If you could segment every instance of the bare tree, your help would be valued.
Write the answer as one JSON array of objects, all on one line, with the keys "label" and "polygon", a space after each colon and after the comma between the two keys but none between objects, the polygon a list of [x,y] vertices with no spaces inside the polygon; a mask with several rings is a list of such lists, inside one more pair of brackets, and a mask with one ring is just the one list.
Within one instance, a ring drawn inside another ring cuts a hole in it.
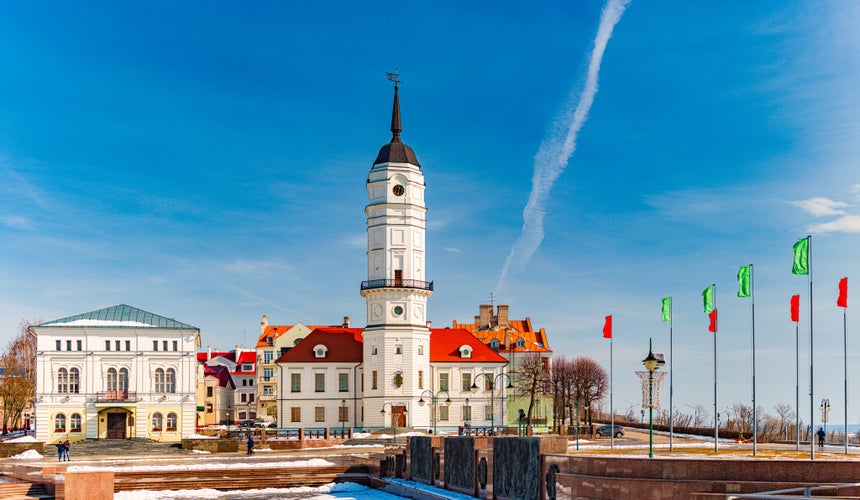
[{"label": "bare tree", "polygon": [[548,362],[538,353],[529,353],[518,359],[516,365],[513,369],[514,374],[513,378],[514,392],[517,397],[528,398],[529,402],[528,409],[526,413],[526,421],[527,425],[531,425],[531,421],[538,392],[546,388],[543,386],[549,381],[548,372]]},{"label": "bare tree", "polygon": [[573,400],[573,365],[571,360],[563,355],[553,360],[549,383],[552,396],[553,396],[553,405],[556,429],[560,433],[565,421],[570,418],[570,425],[577,425],[574,421]]},{"label": "bare tree", "polygon": [[782,439],[788,439],[788,434],[789,426],[786,425],[786,422],[790,422],[796,415],[793,407],[788,404],[779,403],[774,406],[774,408],[780,421],[780,431],[782,435]]},{"label": "bare tree", "polygon": [[608,377],[606,372],[596,361],[591,358],[585,357],[577,357],[572,361],[573,391],[573,397],[578,401],[582,401],[585,407],[589,408],[587,415],[589,426],[592,422],[591,413],[591,408],[594,402],[600,401],[605,395],[608,385]]},{"label": "bare tree", "polygon": [[33,324],[38,324],[42,320],[38,320],[34,323],[23,321],[19,324],[19,334],[10,343],[5,352],[0,355],[0,366],[3,370],[2,382],[0,382],[0,399],[2,399],[3,419],[3,434],[7,432],[9,428],[23,426],[21,420],[25,407],[32,406],[34,398],[35,378],[35,335],[30,328]]}]

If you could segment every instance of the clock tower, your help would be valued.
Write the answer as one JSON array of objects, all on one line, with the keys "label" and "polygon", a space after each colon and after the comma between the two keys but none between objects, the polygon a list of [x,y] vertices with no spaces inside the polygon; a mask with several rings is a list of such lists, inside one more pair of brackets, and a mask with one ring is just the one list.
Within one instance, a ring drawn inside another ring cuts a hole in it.
[{"label": "clock tower", "polygon": [[363,366],[364,426],[427,426],[430,421],[428,409],[417,404],[423,390],[430,389],[430,331],[427,324],[427,300],[433,292],[433,283],[425,280],[425,241],[426,209],[424,199],[425,182],[421,168],[414,151],[400,140],[401,124],[397,77],[394,73],[394,98],[391,125],[392,139],[381,148],[369,172],[366,184],[368,203],[365,210],[367,218],[367,280],[361,283],[361,294],[366,300],[367,320],[363,335]]}]

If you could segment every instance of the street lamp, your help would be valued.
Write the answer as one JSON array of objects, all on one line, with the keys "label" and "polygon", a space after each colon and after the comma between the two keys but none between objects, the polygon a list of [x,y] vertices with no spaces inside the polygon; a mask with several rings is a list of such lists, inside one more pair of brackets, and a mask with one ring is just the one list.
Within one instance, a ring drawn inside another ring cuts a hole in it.
[{"label": "street lamp", "polygon": [[470,399],[466,397],[465,402],[463,408],[463,412],[464,430],[467,436],[471,434],[470,427],[471,414]]},{"label": "street lamp", "polygon": [[[579,438],[580,420],[579,405],[581,398],[576,398],[575,401],[576,414],[575,416],[576,420],[575,424],[576,430],[576,450],[579,451]],[[587,401],[584,401],[584,409],[587,411],[589,407]]]},{"label": "street lamp", "polygon": [[478,391],[478,386],[476,384],[478,378],[483,377],[490,383],[490,403],[491,411],[490,415],[491,419],[491,435],[495,436],[494,421],[495,412],[494,401],[494,392],[496,383],[500,377],[507,377],[508,384],[504,389],[513,389],[512,381],[510,376],[504,373],[499,374],[494,376],[493,373],[482,372],[477,375],[470,388],[472,392]]},{"label": "street lamp", "polygon": [[[394,416],[396,407],[402,407],[403,409],[402,413],[404,414],[408,413],[408,412],[405,406],[405,403],[401,402],[392,403],[388,402],[384,402],[382,406],[380,413],[384,416],[386,412],[385,410],[386,406],[391,407],[392,411],[392,417]],[[396,423],[393,423],[393,443],[396,444],[396,431],[397,427]]]},{"label": "street lamp", "polygon": [[450,404],[451,402],[449,394],[447,390],[441,390],[435,393],[429,390],[425,390],[420,394],[418,404],[422,406],[424,405],[425,401],[423,397],[426,393],[430,398],[432,407],[433,417],[432,419],[433,423],[433,436],[437,435],[437,429],[436,425],[437,415],[436,416],[438,399],[444,393],[446,397],[444,404]]},{"label": "street lamp", "polygon": [[342,424],[342,434],[341,438],[345,438],[345,429],[346,413],[347,409],[346,404],[346,400],[342,399],[341,415],[340,416]]},{"label": "street lamp", "polygon": [[649,395],[648,396],[649,420],[649,458],[653,458],[654,454],[653,453],[653,374],[664,362],[655,356],[652,350],[651,338],[649,340],[649,352],[647,357],[642,362],[649,375],[648,384]]},{"label": "street lamp", "polygon": [[[822,399],[820,406],[821,418],[824,425],[824,431],[826,436],[826,427],[829,417],[829,413],[831,409],[830,403],[828,398]],[[847,435],[847,429],[846,431],[846,437]]]}]

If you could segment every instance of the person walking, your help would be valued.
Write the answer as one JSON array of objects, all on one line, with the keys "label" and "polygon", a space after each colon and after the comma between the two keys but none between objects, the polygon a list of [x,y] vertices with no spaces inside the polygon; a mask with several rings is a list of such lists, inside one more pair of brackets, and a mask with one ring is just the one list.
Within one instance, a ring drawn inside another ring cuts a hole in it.
[{"label": "person walking", "polygon": [[253,434],[249,432],[248,436],[247,445],[247,455],[253,455],[254,453],[253,449],[254,445],[254,443]]},{"label": "person walking", "polygon": [[64,443],[61,441],[57,441],[56,444],[58,455],[58,462],[62,461],[64,454],[65,446],[64,448]]},{"label": "person walking", "polygon": [[826,434],[824,430],[820,427],[816,434],[818,438],[818,444],[819,448],[823,448],[825,441]]},{"label": "person walking", "polygon": [[68,438],[64,441],[63,446],[63,455],[65,459],[65,461],[70,461],[70,456],[69,452],[70,448],[70,442]]}]

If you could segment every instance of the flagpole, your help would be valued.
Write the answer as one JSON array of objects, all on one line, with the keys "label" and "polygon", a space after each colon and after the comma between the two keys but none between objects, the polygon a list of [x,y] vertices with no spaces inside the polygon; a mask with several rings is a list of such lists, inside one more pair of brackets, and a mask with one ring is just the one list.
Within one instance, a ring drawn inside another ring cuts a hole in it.
[{"label": "flagpole", "polygon": [[753,264],[750,264],[750,285],[751,307],[752,331],[752,393],[753,427],[753,456],[757,456],[757,420],[756,397],[756,358],[755,354],[756,350],[755,333],[754,279],[754,273]]},{"label": "flagpole", "polygon": [[844,368],[844,420],[845,424],[844,433],[845,438],[844,441],[844,453],[848,455],[848,388],[847,365],[847,281],[846,283],[846,298],[845,307],[843,307],[843,346]]},{"label": "flagpole", "polygon": [[611,449],[614,449],[615,423],[614,425],[615,419],[614,421],[615,413],[614,415],[613,392],[613,355],[614,335],[610,340],[610,410],[611,416],[610,439]]},{"label": "flagpole", "polygon": [[815,452],[813,435],[814,415],[814,351],[813,328],[813,290],[812,267],[812,259],[810,258],[811,250],[811,235],[807,235],[808,245],[807,257],[808,267],[809,299],[809,319],[810,341],[810,352],[809,356],[810,368],[810,386],[809,390],[810,404],[810,454],[811,460],[815,460]]},{"label": "flagpole", "polygon": [[796,331],[796,399],[796,404],[795,408],[796,418],[796,450],[799,451],[800,436],[799,419],[799,321],[795,321]]},{"label": "flagpole", "polygon": [[[718,451],[718,401],[717,356],[717,343],[718,321],[718,312],[715,316],[713,337],[714,347],[714,449],[715,455]],[[717,310],[716,303],[716,288],[715,284],[712,284],[713,290],[713,302],[714,310]]]},{"label": "flagpole", "polygon": [[670,407],[670,452],[673,452],[673,425],[674,421],[673,414],[673,362],[674,358],[673,353],[673,334],[672,311],[671,297],[670,299],[669,309],[670,327],[670,358],[669,362],[670,368],[669,367],[670,379],[669,401]]}]

